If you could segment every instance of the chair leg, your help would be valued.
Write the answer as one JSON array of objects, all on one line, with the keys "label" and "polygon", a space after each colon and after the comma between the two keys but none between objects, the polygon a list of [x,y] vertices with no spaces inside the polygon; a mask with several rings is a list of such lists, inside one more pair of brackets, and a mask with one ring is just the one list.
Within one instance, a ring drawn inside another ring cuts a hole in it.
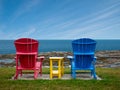
[{"label": "chair leg", "polygon": [[75,80],[76,77],[76,73],[75,70],[72,70],[72,76]]},{"label": "chair leg", "polygon": [[42,76],[42,65],[40,68],[40,76]]},{"label": "chair leg", "polygon": [[75,80],[76,76],[76,72],[75,68],[75,64],[72,60],[71,65],[72,76]]},{"label": "chair leg", "polygon": [[72,72],[72,67],[71,70],[71,77],[73,73]]},{"label": "chair leg", "polygon": [[96,73],[94,69],[93,73],[94,79],[97,79]]},{"label": "chair leg", "polygon": [[20,76],[22,76],[22,70],[20,70]]},{"label": "chair leg", "polygon": [[34,71],[34,79],[38,78],[37,77],[37,73],[35,69]]},{"label": "chair leg", "polygon": [[39,71],[40,70],[34,70],[34,79],[37,79]]},{"label": "chair leg", "polygon": [[14,76],[14,79],[18,79],[18,75],[19,73],[18,72],[20,71],[16,70],[16,72]]},{"label": "chair leg", "polygon": [[93,71],[91,69],[91,76],[93,76]]},{"label": "chair leg", "polygon": [[91,70],[92,75],[94,79],[98,79],[97,78],[95,70]]}]

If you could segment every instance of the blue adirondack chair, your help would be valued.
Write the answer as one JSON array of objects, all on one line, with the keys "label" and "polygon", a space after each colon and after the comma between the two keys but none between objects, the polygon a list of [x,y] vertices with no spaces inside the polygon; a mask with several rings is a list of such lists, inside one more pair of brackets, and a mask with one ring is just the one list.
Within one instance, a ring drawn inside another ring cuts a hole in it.
[{"label": "blue adirondack chair", "polygon": [[73,40],[72,43],[73,52],[73,56],[68,56],[69,60],[70,58],[71,64],[71,73],[73,78],[76,78],[76,70],[90,70],[91,72],[91,76],[95,77],[93,78],[96,79],[95,65],[96,57],[94,55],[95,53],[96,41],[93,40],[88,38],[80,38],[82,39]]}]

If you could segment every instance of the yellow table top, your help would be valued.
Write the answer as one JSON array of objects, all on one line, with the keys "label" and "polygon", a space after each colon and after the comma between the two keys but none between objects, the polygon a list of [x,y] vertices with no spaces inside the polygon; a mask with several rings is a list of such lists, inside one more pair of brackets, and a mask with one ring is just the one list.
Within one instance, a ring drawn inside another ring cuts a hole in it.
[{"label": "yellow table top", "polygon": [[63,59],[65,57],[48,57],[51,59]]}]

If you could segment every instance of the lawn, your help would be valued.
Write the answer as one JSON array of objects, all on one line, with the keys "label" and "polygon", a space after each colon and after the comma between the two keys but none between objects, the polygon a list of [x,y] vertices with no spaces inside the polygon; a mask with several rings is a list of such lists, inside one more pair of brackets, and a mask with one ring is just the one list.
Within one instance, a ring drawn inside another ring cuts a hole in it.
[{"label": "lawn", "polygon": [[[14,75],[15,71],[15,68],[9,68],[3,67],[5,68],[0,68],[0,90],[120,90],[120,68],[97,68],[97,75],[103,79],[101,80],[82,80],[78,79],[64,80],[58,80],[60,79],[56,80],[10,80],[10,78]],[[43,73],[49,73],[49,69],[44,68],[43,71]],[[66,68],[65,73],[69,73],[70,72],[69,70],[71,69],[67,69]]]}]

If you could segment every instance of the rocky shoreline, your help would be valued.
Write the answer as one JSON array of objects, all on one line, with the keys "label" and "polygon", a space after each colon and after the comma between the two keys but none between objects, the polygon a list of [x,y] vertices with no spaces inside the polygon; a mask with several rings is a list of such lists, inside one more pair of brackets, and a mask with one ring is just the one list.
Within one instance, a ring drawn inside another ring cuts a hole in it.
[{"label": "rocky shoreline", "polygon": [[[116,67],[120,67],[120,50],[115,50],[111,51],[96,51],[95,56],[97,57],[96,66],[97,67],[112,68]],[[73,55],[72,52],[58,52],[54,51],[52,52],[45,52],[39,53],[38,57],[39,56],[45,56],[45,58],[43,62],[43,66],[49,66],[49,57],[52,56],[58,56],[65,57],[65,65],[66,67],[70,66],[70,62],[68,58],[67,60],[67,56],[72,55]],[[4,67],[2,66],[7,67],[11,67],[15,66],[15,62],[14,60],[15,54],[7,54],[5,55],[0,55],[0,67]],[[13,60],[13,62],[7,63],[7,60]],[[1,60],[5,60],[4,61],[6,60],[6,62],[2,62]]]}]

